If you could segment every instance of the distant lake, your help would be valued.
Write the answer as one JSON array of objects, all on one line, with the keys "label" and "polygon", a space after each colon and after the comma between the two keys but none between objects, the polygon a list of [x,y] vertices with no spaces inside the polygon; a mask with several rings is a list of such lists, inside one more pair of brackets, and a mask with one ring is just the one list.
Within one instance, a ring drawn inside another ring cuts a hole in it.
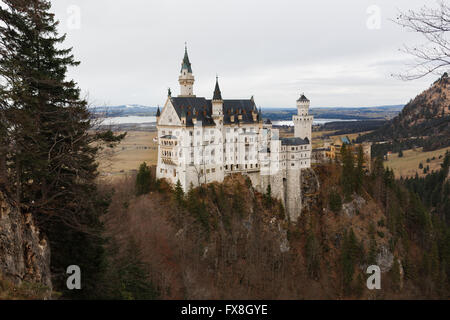
[{"label": "distant lake", "polygon": [[156,123],[156,117],[154,116],[126,116],[122,117],[113,117],[105,118],[102,123],[104,125],[111,125],[130,124],[135,124],[152,123]]},{"label": "distant lake", "polygon": [[[356,119],[327,119],[315,118],[313,122],[314,125],[320,125],[331,122],[344,121],[359,121]],[[292,120],[285,120],[283,121],[272,121],[272,124],[278,126],[294,126],[294,124]]]},{"label": "distant lake", "polygon": [[[110,117],[103,120],[103,125],[110,125],[131,124],[155,123],[156,123],[156,116],[125,116],[123,117]],[[342,121],[359,121],[356,119],[324,119],[318,118],[314,120],[313,124],[318,125],[327,123],[331,122]],[[283,120],[281,121],[272,121],[273,125],[280,126],[292,126],[294,125],[292,120]]]}]

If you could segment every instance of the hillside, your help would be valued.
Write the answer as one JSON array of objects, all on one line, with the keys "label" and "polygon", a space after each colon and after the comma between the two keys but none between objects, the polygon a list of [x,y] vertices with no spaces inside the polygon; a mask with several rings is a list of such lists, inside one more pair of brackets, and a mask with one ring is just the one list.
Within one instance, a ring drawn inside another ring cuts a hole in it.
[{"label": "hillside", "polygon": [[[450,145],[450,80],[446,72],[442,77],[433,83],[432,86],[417,96],[406,105],[398,116],[388,122],[382,127],[369,134],[361,137],[360,140],[372,141],[401,140],[406,139],[418,141],[425,150],[433,150],[445,147]],[[422,138],[422,140],[417,140],[418,138]]]},{"label": "hillside", "polygon": [[[258,194],[244,176],[236,175],[228,178],[222,183],[214,183],[190,190],[187,194],[151,177],[150,191],[136,198],[134,190],[135,179],[131,177],[116,182],[112,187],[114,194],[106,222],[108,234],[120,244],[135,243],[150,280],[161,299],[345,299],[349,298],[368,299],[433,298],[446,296],[449,287],[442,272],[448,272],[449,266],[444,254],[447,249],[445,234],[441,236],[440,225],[420,204],[419,200],[394,180],[392,172],[384,169],[381,163],[375,163],[372,174],[364,176],[360,192],[346,195],[342,167],[334,164],[326,165],[309,172],[310,181],[314,181],[316,176],[321,187],[317,189],[310,183],[302,186],[307,204],[297,225],[286,222],[283,206],[268,194]],[[365,288],[366,268],[373,263],[379,265],[382,271],[382,290],[371,291]]]}]

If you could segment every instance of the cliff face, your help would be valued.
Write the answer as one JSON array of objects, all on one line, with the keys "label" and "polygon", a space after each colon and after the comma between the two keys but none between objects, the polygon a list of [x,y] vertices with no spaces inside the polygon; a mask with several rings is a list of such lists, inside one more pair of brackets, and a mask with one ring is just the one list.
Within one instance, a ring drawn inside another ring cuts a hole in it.
[{"label": "cliff face", "polygon": [[[30,297],[39,298],[50,298],[52,286],[50,268],[50,249],[47,240],[40,234],[38,229],[35,225],[31,214],[22,214],[16,209],[0,190],[0,280],[8,281],[11,291],[16,291],[16,288],[22,288],[26,283],[27,287],[39,288],[35,295],[30,292]],[[4,286],[0,286],[0,291],[7,290]]]}]

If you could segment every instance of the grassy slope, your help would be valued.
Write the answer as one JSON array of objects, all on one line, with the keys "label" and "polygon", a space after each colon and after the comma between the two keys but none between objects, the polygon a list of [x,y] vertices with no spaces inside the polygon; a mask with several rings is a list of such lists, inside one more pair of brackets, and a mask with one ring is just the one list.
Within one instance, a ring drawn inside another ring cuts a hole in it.
[{"label": "grassy slope", "polygon": [[[423,169],[419,169],[419,165],[421,162],[425,168],[428,164],[430,167],[430,170],[437,170],[439,169],[446,151],[450,149],[450,147],[441,149],[427,152],[422,152],[422,148],[407,150],[403,151],[404,157],[399,158],[397,153],[391,155],[384,165],[394,170],[394,172],[397,178],[401,176],[405,177],[409,177],[414,176],[417,172],[420,176],[424,176]],[[425,161],[428,159],[432,160],[428,163]],[[440,155],[444,156],[440,159],[438,158]],[[430,159],[436,157],[435,161]]]}]

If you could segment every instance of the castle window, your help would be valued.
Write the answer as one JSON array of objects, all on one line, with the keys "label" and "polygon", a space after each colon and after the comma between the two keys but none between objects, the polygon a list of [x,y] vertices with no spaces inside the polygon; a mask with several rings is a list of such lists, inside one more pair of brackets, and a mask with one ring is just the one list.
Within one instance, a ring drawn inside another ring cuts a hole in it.
[{"label": "castle window", "polygon": [[215,173],[216,169],[215,171],[215,168],[213,168],[211,169],[212,173]]},{"label": "castle window", "polygon": [[210,169],[207,169],[206,172],[208,175],[210,173]]}]

